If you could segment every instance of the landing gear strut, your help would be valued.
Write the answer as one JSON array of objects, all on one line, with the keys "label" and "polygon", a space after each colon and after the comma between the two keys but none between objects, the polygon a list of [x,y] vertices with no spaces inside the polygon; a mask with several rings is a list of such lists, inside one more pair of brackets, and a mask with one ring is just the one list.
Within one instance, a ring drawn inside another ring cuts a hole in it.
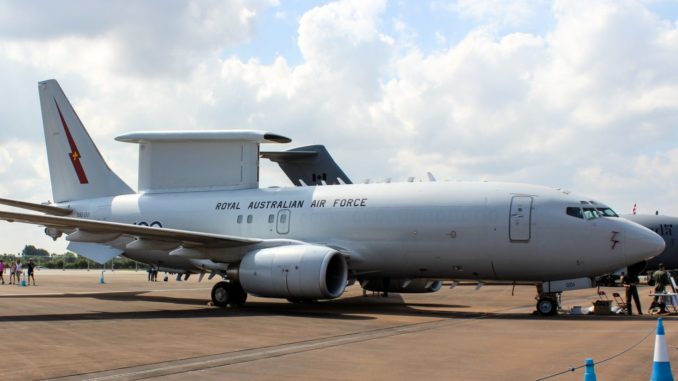
[{"label": "landing gear strut", "polygon": [[538,314],[544,316],[553,316],[557,315],[560,308],[561,293],[540,293],[536,299],[538,300],[536,306]]},{"label": "landing gear strut", "polygon": [[214,285],[211,294],[212,301],[215,306],[224,307],[229,306],[227,305],[241,307],[246,302],[247,294],[239,283],[233,282],[221,281]]}]

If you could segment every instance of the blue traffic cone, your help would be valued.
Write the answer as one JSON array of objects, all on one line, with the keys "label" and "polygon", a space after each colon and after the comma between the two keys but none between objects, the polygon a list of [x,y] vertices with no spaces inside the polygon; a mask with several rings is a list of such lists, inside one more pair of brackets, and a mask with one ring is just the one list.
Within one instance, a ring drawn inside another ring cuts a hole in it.
[{"label": "blue traffic cone", "polygon": [[100,284],[105,284],[104,275],[104,271],[102,271],[100,279]]},{"label": "blue traffic cone", "polygon": [[588,357],[585,361],[585,366],[584,381],[597,381],[597,380],[594,368],[594,363],[592,359]]},{"label": "blue traffic cone", "polygon": [[663,323],[663,318],[658,318],[654,351],[654,359],[651,378],[651,381],[672,381],[674,380],[671,369],[667,348]]}]

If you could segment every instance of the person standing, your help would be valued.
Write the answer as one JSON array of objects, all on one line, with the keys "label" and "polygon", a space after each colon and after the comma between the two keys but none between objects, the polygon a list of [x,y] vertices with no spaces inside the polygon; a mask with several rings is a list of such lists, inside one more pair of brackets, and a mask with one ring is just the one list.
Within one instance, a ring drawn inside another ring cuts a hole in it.
[{"label": "person standing", "polygon": [[637,285],[639,281],[637,275],[630,273],[627,275],[622,275],[621,283],[625,286],[626,292],[626,297],[627,311],[628,315],[632,315],[632,304],[634,301],[639,315],[643,315],[639,295],[637,289]]},{"label": "person standing", "polygon": [[23,274],[23,270],[21,262],[18,258],[16,262],[15,273],[15,284],[17,285],[21,285],[21,279]]},{"label": "person standing", "polygon": [[4,275],[5,265],[3,260],[0,260],[0,276],[1,284],[4,285],[5,283],[4,279]]},{"label": "person standing", "polygon": [[10,281],[9,283],[10,285],[15,283],[16,269],[16,262],[11,262],[10,269]]},{"label": "person standing", "polygon": [[30,257],[27,266],[27,282],[29,286],[30,284],[31,278],[33,281],[33,285],[35,286],[34,270],[35,266],[32,260]]}]

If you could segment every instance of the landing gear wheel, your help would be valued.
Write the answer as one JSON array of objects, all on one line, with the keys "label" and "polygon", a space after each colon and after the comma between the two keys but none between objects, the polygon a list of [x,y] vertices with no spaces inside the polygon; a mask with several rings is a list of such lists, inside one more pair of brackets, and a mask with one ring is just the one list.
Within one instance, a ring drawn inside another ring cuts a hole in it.
[{"label": "landing gear wheel", "polygon": [[543,316],[552,316],[557,314],[557,302],[550,298],[540,298],[537,303],[536,307],[539,314]]},{"label": "landing gear wheel", "polygon": [[229,282],[221,281],[214,285],[211,294],[212,301],[215,306],[222,307],[226,307],[231,301],[231,288]]},{"label": "landing gear wheel", "polygon": [[240,283],[229,283],[230,289],[230,294],[231,296],[229,302],[230,305],[240,307],[244,305],[246,301],[248,294],[244,290],[240,284]]}]

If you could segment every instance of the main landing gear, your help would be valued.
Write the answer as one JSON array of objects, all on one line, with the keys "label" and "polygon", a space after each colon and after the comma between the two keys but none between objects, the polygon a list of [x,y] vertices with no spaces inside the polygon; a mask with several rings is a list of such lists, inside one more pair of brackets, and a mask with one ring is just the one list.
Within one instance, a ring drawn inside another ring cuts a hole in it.
[{"label": "main landing gear", "polygon": [[536,306],[538,314],[544,316],[553,316],[557,315],[560,308],[561,293],[541,293],[534,299],[537,299],[537,303]]},{"label": "main landing gear", "polygon": [[239,283],[233,282],[221,281],[214,285],[211,294],[212,301],[215,306],[224,307],[228,306],[228,305],[241,307],[246,302],[247,294]]}]

